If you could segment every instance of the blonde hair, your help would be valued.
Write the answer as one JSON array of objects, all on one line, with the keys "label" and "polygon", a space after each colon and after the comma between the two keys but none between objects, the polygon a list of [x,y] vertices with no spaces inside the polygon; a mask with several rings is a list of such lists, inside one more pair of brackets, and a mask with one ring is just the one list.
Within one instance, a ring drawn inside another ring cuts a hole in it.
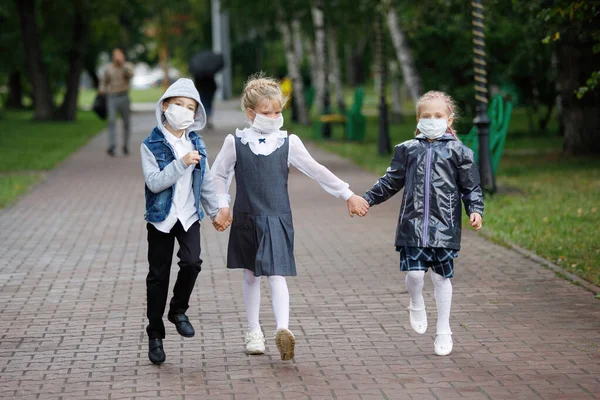
[{"label": "blonde hair", "polygon": [[[420,115],[420,109],[423,103],[430,100],[437,99],[442,99],[446,104],[448,108],[449,115],[453,117],[455,122],[458,118],[458,107],[454,99],[450,96],[444,92],[432,90],[427,92],[420,97],[416,104],[416,108],[417,120]],[[455,130],[451,127],[449,127],[447,132],[451,134],[458,140]],[[419,134],[418,129],[415,134]]]},{"label": "blonde hair", "polygon": [[289,98],[283,96],[279,81],[271,77],[266,76],[263,71],[250,76],[245,85],[241,99],[241,107],[244,111],[248,108],[253,110],[260,104],[265,101],[267,101],[272,104],[277,103],[283,107]]}]

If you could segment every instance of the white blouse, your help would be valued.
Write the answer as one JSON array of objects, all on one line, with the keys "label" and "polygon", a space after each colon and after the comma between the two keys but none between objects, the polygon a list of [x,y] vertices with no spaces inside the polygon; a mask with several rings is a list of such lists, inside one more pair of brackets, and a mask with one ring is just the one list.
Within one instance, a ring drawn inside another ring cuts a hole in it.
[{"label": "white blouse", "polygon": [[[347,200],[354,194],[349,188],[348,184],[340,179],[325,167],[313,159],[299,137],[292,134],[289,138],[288,166],[291,165],[295,167],[301,172],[318,182],[323,189],[333,196]],[[215,160],[212,169],[220,208],[228,207],[231,200],[229,189],[234,173],[236,162],[235,138],[231,134],[226,137],[222,148]],[[269,155],[285,143],[285,139],[288,135],[286,131],[265,134],[250,127],[242,130],[236,130],[236,135],[244,145],[248,145],[251,151],[257,155]]]}]

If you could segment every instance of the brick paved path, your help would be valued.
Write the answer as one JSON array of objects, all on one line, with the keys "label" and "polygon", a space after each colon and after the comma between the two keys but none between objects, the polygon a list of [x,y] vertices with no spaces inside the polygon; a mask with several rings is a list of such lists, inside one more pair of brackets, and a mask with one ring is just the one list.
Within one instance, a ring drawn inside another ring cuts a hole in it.
[{"label": "brick paved path", "polygon": [[[222,399],[575,399],[600,398],[600,303],[588,292],[561,279],[530,260],[468,232],[463,239],[464,248],[457,262],[451,325],[454,331],[455,351],[447,358],[433,355],[433,329],[421,337],[410,330],[406,309],[408,300],[393,243],[400,196],[372,210],[367,219],[347,218],[344,202],[325,193],[312,181],[293,170],[290,187],[297,235],[296,248],[299,277],[289,280],[291,299],[291,328],[297,336],[297,356],[293,362],[281,362],[272,339],[264,356],[246,356],[243,352],[244,311],[241,296],[241,271],[229,272],[224,266],[227,235],[217,233],[209,223],[202,228],[203,265],[189,313],[197,331],[196,338],[183,339],[168,322],[165,346],[168,361],[159,368],[148,363],[145,333],[145,278],[147,270],[142,177],[138,154],[110,159],[104,153],[107,136],[103,133],[48,176],[47,180],[0,214],[0,398],[21,399]],[[313,155],[361,193],[377,178],[336,157],[310,147]],[[269,339],[274,328],[267,281],[263,282],[262,323]],[[139,143],[155,123],[151,114],[136,114],[134,142]],[[226,130],[204,134],[212,158],[217,154]],[[436,325],[431,282],[427,278],[425,292],[431,327]],[[217,125],[236,124],[241,112],[221,112]]]}]

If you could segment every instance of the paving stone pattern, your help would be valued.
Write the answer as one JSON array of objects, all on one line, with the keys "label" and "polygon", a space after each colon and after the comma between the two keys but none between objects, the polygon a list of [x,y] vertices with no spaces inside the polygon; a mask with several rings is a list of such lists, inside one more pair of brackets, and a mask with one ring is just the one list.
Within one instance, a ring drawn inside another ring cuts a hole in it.
[{"label": "paving stone pattern", "polygon": [[[272,335],[275,327],[267,283],[264,279],[261,322],[268,339],[266,356],[246,356],[243,351],[245,319],[242,297],[242,272],[225,269],[227,234],[217,233],[209,222],[202,225],[203,270],[199,277],[188,314],[196,329],[195,338],[181,338],[167,321],[166,362],[160,368],[148,362],[145,328],[146,227],[143,219],[144,207],[143,180],[137,147],[155,123],[152,113],[134,114],[133,155],[110,158],[105,154],[107,135],[102,133],[47,176],[46,180],[0,214],[0,398],[5,399],[487,399],[600,399],[600,303],[591,293],[568,282],[528,258],[494,244],[469,231],[463,236],[463,248],[457,261],[451,322],[455,346],[450,357],[435,357],[433,350],[436,314],[431,281],[426,280],[425,293],[430,329],[424,336],[413,333],[408,322],[408,298],[393,241],[401,196],[373,209],[366,218],[348,218],[344,201],[328,195],[313,181],[292,169],[290,188],[295,225],[298,277],[288,279],[291,297],[291,327],[297,338],[296,358],[291,362],[281,362]],[[314,157],[350,184],[358,194],[371,186],[377,177],[336,156],[309,146]],[[217,154],[225,135],[244,122],[234,103],[221,104],[215,123],[220,129],[204,134],[212,159]],[[171,286],[178,268],[174,263]]]}]

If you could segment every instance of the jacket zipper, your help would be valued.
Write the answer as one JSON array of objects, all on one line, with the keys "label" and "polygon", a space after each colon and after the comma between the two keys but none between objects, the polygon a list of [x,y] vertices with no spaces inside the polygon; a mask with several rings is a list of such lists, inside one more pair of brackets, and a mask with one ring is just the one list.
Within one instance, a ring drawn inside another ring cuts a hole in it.
[{"label": "jacket zipper", "polygon": [[450,193],[450,206],[449,208],[451,220],[451,227],[454,227],[453,210],[453,193]]},{"label": "jacket zipper", "polygon": [[428,231],[430,206],[429,202],[430,192],[430,182],[431,158],[432,148],[431,143],[428,143],[427,154],[426,168],[425,187],[425,217],[423,229],[423,247],[427,247],[428,235]]}]

